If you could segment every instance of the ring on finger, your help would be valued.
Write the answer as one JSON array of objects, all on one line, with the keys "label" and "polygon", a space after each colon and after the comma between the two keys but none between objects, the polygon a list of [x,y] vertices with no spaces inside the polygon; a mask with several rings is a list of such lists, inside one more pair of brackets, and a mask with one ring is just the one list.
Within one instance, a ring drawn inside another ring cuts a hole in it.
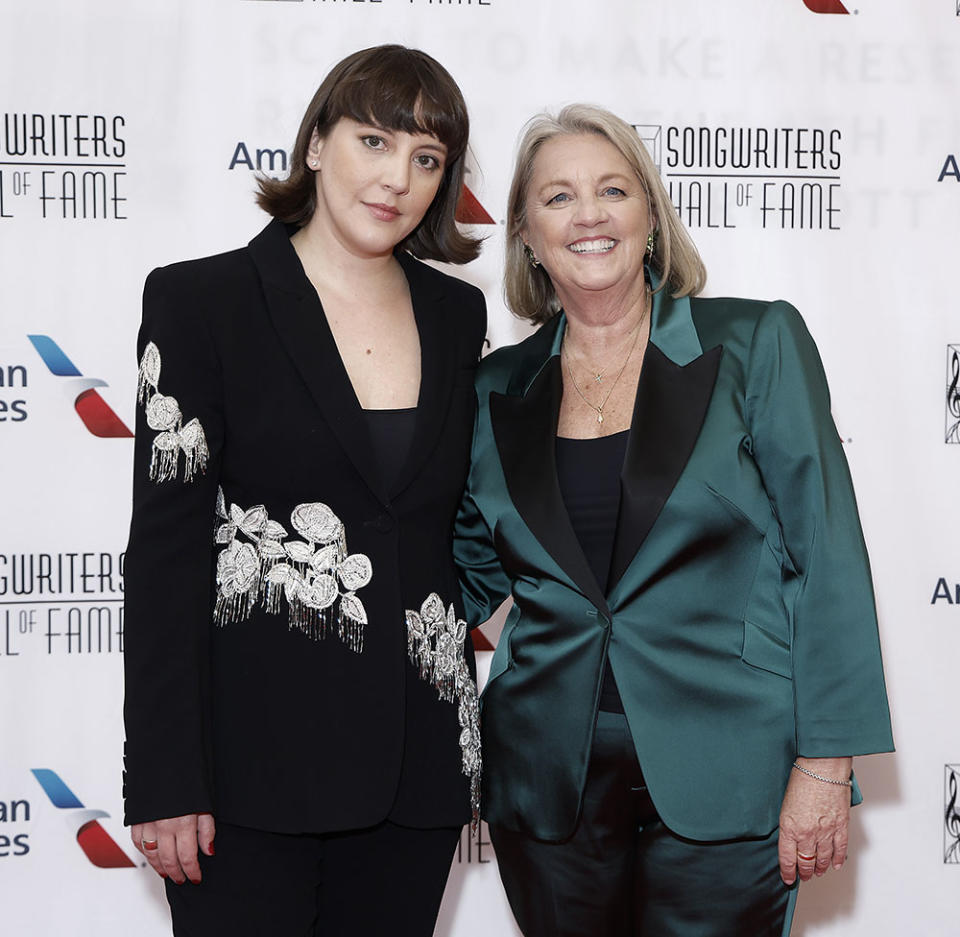
[{"label": "ring on finger", "polygon": [[154,851],[158,849],[158,840],[150,840],[142,839],[141,844],[142,848],[146,851]]},{"label": "ring on finger", "polygon": [[816,861],[816,855],[810,856],[798,852],[797,855],[800,860],[807,861]]}]

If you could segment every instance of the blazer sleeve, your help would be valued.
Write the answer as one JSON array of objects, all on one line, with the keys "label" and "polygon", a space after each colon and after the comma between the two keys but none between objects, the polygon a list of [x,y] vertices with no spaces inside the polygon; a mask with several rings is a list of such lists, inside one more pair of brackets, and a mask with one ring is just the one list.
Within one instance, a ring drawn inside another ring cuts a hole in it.
[{"label": "blazer sleeve", "polygon": [[207,694],[213,582],[213,541],[220,462],[224,432],[220,367],[200,304],[169,289],[169,271],[157,269],[147,279],[143,299],[143,318],[138,340],[139,386],[135,441],[132,521],[125,561],[125,822],[129,824],[213,809],[207,736]]},{"label": "blazer sleeve", "polygon": [[752,340],[746,380],[746,407],[754,457],[779,520],[785,551],[785,593],[792,604],[793,638],[792,647],[798,754],[809,757],[833,757],[887,751],[893,748],[869,562],[861,530],[852,483],[838,433],[831,417],[829,391],[818,352],[798,312],[786,302],[771,303],[757,322]]},{"label": "blazer sleeve", "polygon": [[476,491],[483,469],[479,462],[481,423],[481,408],[478,404],[473,437],[470,467],[466,486],[459,509],[454,530],[454,558],[457,566],[466,619],[470,627],[474,628],[487,621],[510,593],[510,581],[501,566],[489,527],[475,499]]}]

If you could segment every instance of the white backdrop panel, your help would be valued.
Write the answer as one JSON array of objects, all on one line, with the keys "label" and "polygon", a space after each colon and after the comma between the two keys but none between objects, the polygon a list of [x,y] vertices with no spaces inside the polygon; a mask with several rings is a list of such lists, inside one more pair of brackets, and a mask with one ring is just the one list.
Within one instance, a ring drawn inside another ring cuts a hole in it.
[{"label": "white backdrop panel", "polygon": [[[960,114],[955,105],[960,75],[960,20],[956,0],[930,0],[905,12],[900,0],[851,0],[845,13],[815,13],[832,4],[815,0],[678,0],[657,4],[643,0],[165,0],[4,0],[0,150],[0,704],[0,896],[5,934],[164,935],[168,920],[159,882],[131,849],[120,819],[122,560],[128,517],[135,379],[134,347],[143,278],[156,265],[233,248],[249,240],[266,221],[251,199],[257,151],[289,150],[304,106],[329,66],[354,49],[392,40],[420,47],[442,60],[461,84],[474,122],[469,186],[492,217],[483,256],[460,273],[487,292],[493,347],[522,338],[528,329],[509,315],[501,301],[502,223],[517,133],[533,112],[575,101],[600,102],[639,127],[708,265],[708,293],[790,299],[803,312],[824,358],[872,552],[898,753],[858,761],[867,803],[854,812],[851,859],[844,871],[802,888],[795,934],[813,937],[954,934],[960,864],[943,859],[960,834],[960,819],[945,825],[948,765],[960,764],[960,744],[948,710],[957,656],[960,575],[955,542],[959,443],[945,443],[950,347],[960,345],[956,300],[956,240],[960,206]],[[463,838],[436,933],[445,937],[515,936],[484,828],[478,842]],[[777,138],[778,152],[737,165],[697,143],[703,127],[710,139]]]}]

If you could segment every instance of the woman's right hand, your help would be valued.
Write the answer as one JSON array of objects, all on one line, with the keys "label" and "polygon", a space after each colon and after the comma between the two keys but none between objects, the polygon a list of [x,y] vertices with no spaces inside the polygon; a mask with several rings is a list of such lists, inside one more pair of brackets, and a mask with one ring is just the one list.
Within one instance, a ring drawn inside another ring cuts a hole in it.
[{"label": "woman's right hand", "polygon": [[181,884],[188,879],[195,884],[199,884],[202,878],[198,858],[198,847],[205,855],[214,856],[215,821],[211,813],[200,813],[156,820],[131,826],[131,838],[134,844],[160,876]]}]

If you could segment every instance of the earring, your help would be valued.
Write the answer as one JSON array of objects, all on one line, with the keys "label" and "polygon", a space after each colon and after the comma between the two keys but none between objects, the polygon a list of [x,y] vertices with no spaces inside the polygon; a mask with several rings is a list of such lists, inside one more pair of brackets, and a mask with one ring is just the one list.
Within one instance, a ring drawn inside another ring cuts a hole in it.
[{"label": "earring", "polygon": [[531,267],[536,268],[540,267],[540,263],[529,244],[524,244],[524,254]]},{"label": "earring", "polygon": [[648,261],[652,261],[656,243],[656,234],[655,230],[651,230],[648,235],[646,247],[646,252]]}]

